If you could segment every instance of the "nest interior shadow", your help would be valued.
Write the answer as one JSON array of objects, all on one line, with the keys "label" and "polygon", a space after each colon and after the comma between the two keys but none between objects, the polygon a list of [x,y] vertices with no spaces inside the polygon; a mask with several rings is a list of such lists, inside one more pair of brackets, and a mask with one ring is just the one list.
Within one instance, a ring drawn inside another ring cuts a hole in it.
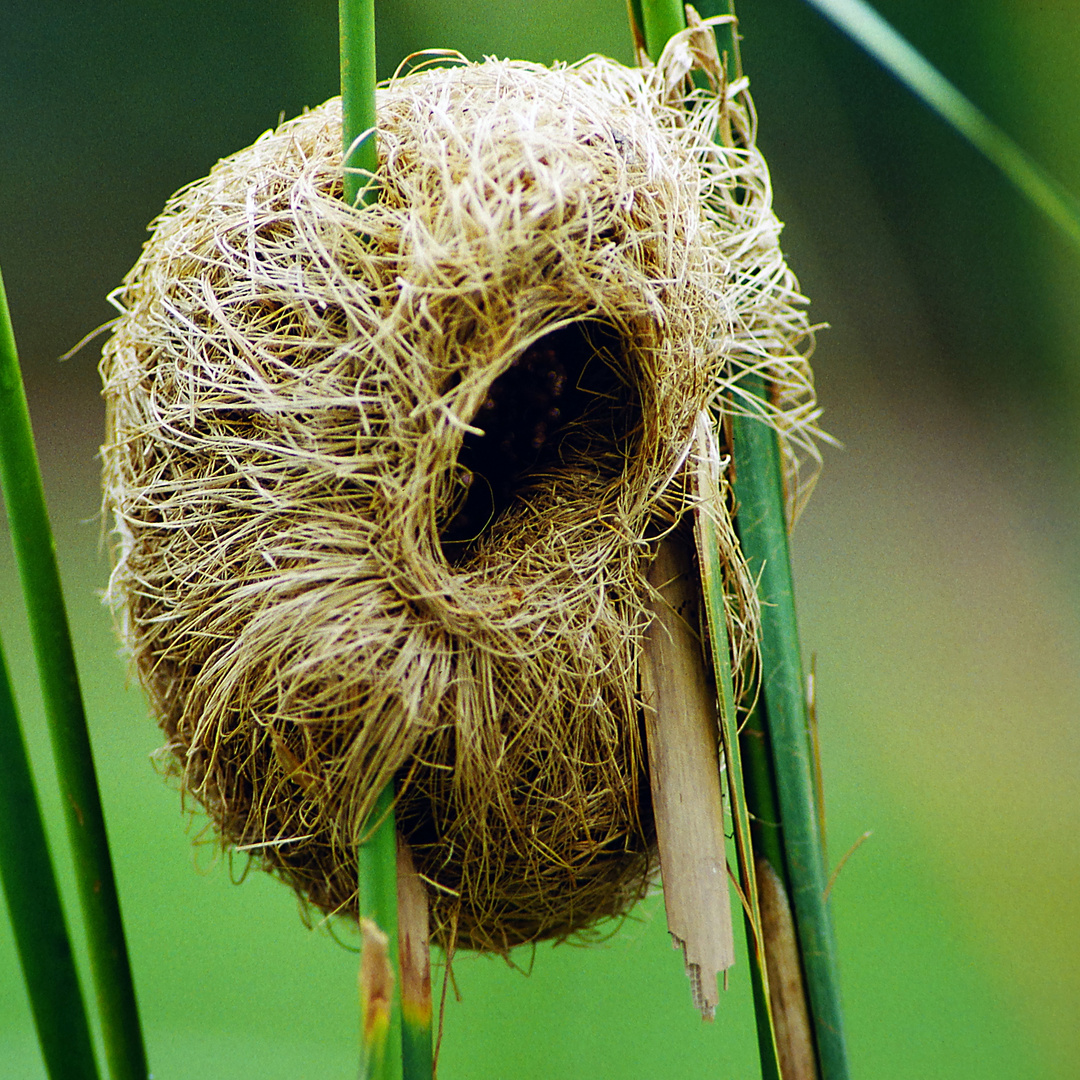
[{"label": "nest interior shadow", "polygon": [[626,351],[614,330],[597,322],[578,322],[546,334],[511,362],[511,367],[494,381],[472,423],[478,430],[465,434],[457,460],[462,491],[447,524],[439,530],[443,549],[452,563],[466,560],[483,532],[512,504],[518,489],[528,490],[531,480],[547,470],[565,468],[578,459],[618,468],[620,460],[635,453],[631,436],[640,423],[640,407],[626,371],[619,368]]},{"label": "nest interior shadow", "polygon": [[[681,470],[698,416],[740,406],[732,379],[752,366],[780,387],[768,417],[781,434],[796,500],[799,456],[814,448],[815,406],[804,301],[780,251],[767,178],[747,102],[697,90],[687,110],[678,39],[657,69],[641,72],[595,57],[566,68],[498,61],[414,71],[378,91],[379,202],[356,209],[343,204],[338,99],[284,124],[172,197],[114,301],[122,312],[101,361],[108,417],[104,459],[105,505],[115,521],[111,596],[123,640],[166,736],[167,757],[184,790],[208,811],[225,846],[247,852],[321,911],[356,915],[356,849],[378,791],[396,777],[399,820],[429,888],[435,939],[499,953],[523,942],[570,935],[627,910],[649,888],[655,855],[642,736],[638,666],[650,595],[646,577],[658,524],[675,521],[693,499]],[[753,650],[752,591],[727,528],[736,665]]]}]

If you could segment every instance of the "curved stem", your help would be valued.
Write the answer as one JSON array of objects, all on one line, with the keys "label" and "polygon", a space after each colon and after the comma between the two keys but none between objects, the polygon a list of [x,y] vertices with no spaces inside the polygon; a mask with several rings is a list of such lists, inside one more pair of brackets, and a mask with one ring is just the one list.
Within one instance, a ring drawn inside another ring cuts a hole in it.
[{"label": "curved stem", "polygon": [[1033,204],[1040,210],[1075,243],[1080,244],[1080,200],[1049,174],[924,57],[864,0],[805,0],[838,27],[981,153]]}]

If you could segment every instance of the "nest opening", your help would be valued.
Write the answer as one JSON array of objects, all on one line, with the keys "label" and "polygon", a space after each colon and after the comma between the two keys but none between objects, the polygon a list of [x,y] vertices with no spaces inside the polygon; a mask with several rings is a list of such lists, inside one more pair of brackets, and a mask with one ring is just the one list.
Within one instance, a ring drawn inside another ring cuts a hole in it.
[{"label": "nest opening", "polygon": [[534,482],[551,470],[560,470],[585,461],[615,469],[620,458],[633,456],[633,433],[640,423],[640,400],[627,370],[625,345],[615,327],[595,320],[584,320],[550,331],[519,353],[493,382],[470,424],[474,430],[465,433],[457,459],[456,492],[439,540],[450,564],[465,562],[474,551],[478,541]]}]

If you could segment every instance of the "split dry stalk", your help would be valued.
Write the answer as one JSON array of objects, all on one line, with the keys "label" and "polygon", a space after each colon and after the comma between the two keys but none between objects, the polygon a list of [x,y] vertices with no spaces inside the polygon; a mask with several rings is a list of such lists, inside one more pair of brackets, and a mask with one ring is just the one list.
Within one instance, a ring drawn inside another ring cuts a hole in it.
[{"label": "split dry stalk", "polygon": [[662,540],[648,579],[657,591],[642,653],[642,681],[653,806],[668,928],[675,946],[682,948],[695,1006],[710,1020],[719,1001],[717,977],[735,963],[719,765],[719,752],[714,688],[707,674],[699,635],[701,594],[694,571],[689,539],[675,532]]}]

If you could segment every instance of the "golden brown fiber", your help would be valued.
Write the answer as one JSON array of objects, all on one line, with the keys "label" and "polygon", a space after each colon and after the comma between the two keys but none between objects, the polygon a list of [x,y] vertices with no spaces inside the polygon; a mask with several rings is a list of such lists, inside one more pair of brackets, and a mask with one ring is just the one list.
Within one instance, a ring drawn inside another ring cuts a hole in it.
[{"label": "golden brown fiber", "polygon": [[[781,389],[770,407],[788,456],[792,508],[807,490],[796,463],[812,446],[816,419],[804,302],[780,252],[766,169],[754,146],[748,100],[696,92],[687,111],[672,50],[655,70],[628,69],[599,57],[554,70],[507,60],[420,69],[386,85],[378,95],[379,202],[353,210],[341,201],[340,103],[337,98],[269,133],[172,198],[115,300],[122,314],[104,354],[106,506],[115,519],[115,566],[109,593],[183,785],[210,813],[226,846],[252,853],[322,911],[356,913],[356,844],[379,789],[398,778],[398,819],[430,890],[434,937],[489,951],[580,930],[631,905],[649,885],[654,840],[642,743],[638,663],[650,592],[645,578],[657,535],[675,521],[690,497],[681,472],[701,409],[719,418],[736,374],[757,367]],[[732,622],[741,658],[751,652],[752,592],[735,583]],[[712,141],[721,114],[740,137],[732,147]]]}]

